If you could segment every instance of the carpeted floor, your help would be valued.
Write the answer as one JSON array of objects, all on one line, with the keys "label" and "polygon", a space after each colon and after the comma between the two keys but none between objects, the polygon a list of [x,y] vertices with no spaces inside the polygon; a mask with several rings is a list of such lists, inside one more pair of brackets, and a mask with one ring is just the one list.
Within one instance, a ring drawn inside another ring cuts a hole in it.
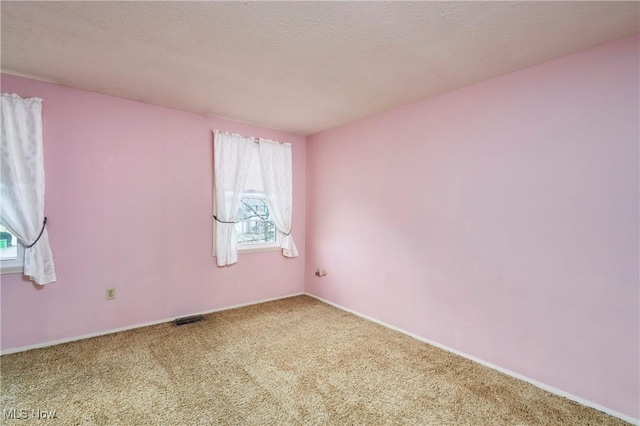
[{"label": "carpeted floor", "polygon": [[[552,394],[467,360],[337,309],[305,295],[208,315],[205,321],[180,327],[164,324],[0,357],[3,421],[8,424],[106,425],[251,425],[344,424],[377,425],[386,424],[425,425],[622,425],[622,421]],[[35,421],[33,409],[45,412],[55,410],[56,419]],[[6,418],[26,416],[29,421]]]}]

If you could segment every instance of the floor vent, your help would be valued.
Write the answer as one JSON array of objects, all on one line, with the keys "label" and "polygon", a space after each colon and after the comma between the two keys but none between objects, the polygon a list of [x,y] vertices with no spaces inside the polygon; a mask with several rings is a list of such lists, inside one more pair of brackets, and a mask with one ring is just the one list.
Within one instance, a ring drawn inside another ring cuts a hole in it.
[{"label": "floor vent", "polygon": [[177,326],[198,322],[203,320],[205,318],[201,315],[194,315],[196,316],[192,316],[180,318],[174,320],[174,325]]}]

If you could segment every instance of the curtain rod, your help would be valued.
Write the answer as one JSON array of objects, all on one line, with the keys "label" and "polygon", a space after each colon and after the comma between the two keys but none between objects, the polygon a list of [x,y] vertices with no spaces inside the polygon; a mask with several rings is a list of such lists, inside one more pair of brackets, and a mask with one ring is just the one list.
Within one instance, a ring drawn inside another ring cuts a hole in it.
[{"label": "curtain rod", "polygon": [[[250,136],[245,136],[238,133],[233,133],[217,130],[219,129],[214,129],[213,132],[216,133],[225,134],[235,136],[239,136],[245,138],[252,139],[254,143],[258,143],[258,145],[261,138]],[[269,139],[265,139],[263,140],[267,140]],[[274,142],[276,141],[271,141]]]}]

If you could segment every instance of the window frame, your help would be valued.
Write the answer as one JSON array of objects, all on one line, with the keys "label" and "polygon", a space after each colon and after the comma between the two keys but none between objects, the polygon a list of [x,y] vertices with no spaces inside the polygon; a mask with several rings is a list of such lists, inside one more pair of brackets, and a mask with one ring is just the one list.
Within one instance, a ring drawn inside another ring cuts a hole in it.
[{"label": "window frame", "polygon": [[[262,243],[242,243],[238,242],[238,254],[244,253],[265,252],[281,250],[282,233],[278,229],[276,225],[275,228],[276,238],[274,242]],[[267,200],[266,193],[253,191],[251,192],[244,192],[241,201],[244,198],[258,198]],[[269,208],[268,201],[267,202],[267,208]]]},{"label": "window frame", "polygon": [[23,273],[24,267],[24,246],[19,240],[15,234],[12,234],[16,240],[17,252],[16,259],[12,259],[0,260],[0,275],[11,274],[19,274]]}]

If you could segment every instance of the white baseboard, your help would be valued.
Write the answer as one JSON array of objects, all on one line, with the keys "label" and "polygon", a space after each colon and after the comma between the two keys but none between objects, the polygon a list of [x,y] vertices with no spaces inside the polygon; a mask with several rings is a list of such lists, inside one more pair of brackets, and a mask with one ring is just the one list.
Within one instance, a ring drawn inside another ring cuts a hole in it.
[{"label": "white baseboard", "polygon": [[[301,292],[240,304],[189,314],[182,316],[203,315],[273,301],[301,295],[307,295],[342,310],[353,314],[426,343],[468,359],[482,365],[498,371],[515,378],[524,381],[544,390],[621,419],[634,425],[640,425],[640,420],[615,411],[587,400],[524,376],[478,358],[446,346],[418,335],[343,306],[307,292]],[[175,317],[163,319],[84,335],[5,350],[0,352],[1,356],[60,344],[105,335],[133,329],[155,325],[173,321]]]},{"label": "white baseboard", "polygon": [[[25,351],[35,349],[47,347],[70,342],[110,334],[133,329],[166,323],[174,320],[177,317],[171,317],[149,322],[142,323],[83,335],[31,345],[7,349],[0,352],[0,355],[6,355]],[[271,298],[240,304],[204,311],[183,315],[180,317],[199,315],[203,315],[258,304],[306,294],[304,292],[300,292],[272,298]]]},{"label": "white baseboard", "polygon": [[305,294],[318,300],[342,310],[363,318],[393,330],[404,334],[423,342],[463,357],[482,365],[498,371],[507,375],[526,382],[551,393],[571,400],[585,406],[590,407],[635,425],[640,425],[640,420],[605,407],[535,380],[483,360],[446,346],[413,333],[358,312],[315,295],[310,293],[305,292]]}]

